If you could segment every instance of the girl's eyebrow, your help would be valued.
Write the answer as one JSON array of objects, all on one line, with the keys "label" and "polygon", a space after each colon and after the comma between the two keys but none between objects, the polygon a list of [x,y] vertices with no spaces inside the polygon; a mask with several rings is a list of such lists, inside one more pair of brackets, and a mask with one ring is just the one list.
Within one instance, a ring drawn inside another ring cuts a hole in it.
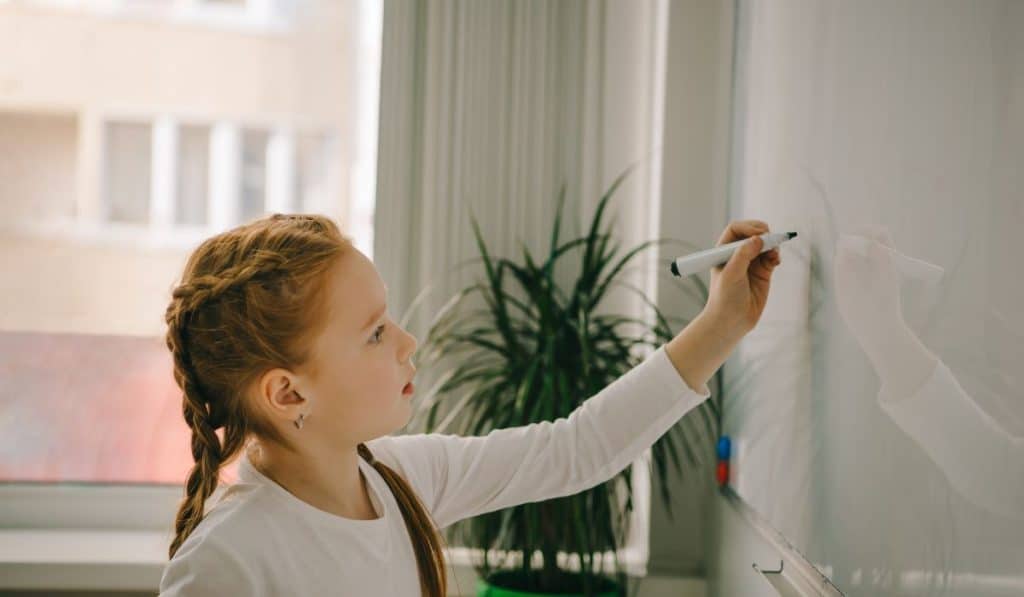
[{"label": "girl's eyebrow", "polygon": [[360,332],[364,331],[376,321],[385,313],[386,307],[381,307],[376,311],[366,324],[361,328],[360,327]]},{"label": "girl's eyebrow", "polygon": [[[382,316],[386,310],[386,305],[379,308],[364,325],[360,328],[360,332],[363,332]],[[388,286],[384,285],[385,291],[385,298],[387,295],[387,287]]]}]

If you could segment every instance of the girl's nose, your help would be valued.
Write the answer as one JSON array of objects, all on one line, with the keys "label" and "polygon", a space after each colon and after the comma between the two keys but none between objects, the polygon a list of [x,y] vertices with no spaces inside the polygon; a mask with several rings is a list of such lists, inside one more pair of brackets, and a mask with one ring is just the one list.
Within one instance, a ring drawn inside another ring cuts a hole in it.
[{"label": "girl's nose", "polygon": [[408,357],[409,362],[412,363],[412,358],[418,348],[418,344],[417,340],[415,336],[408,332],[404,332],[408,337],[411,342],[411,346],[409,350]]}]

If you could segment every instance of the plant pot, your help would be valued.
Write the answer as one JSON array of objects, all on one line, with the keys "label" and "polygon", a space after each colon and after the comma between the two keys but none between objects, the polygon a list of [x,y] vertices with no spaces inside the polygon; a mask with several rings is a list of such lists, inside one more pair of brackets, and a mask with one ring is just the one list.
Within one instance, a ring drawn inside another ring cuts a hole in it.
[{"label": "plant pot", "polygon": [[[584,594],[579,586],[581,576],[577,573],[566,572],[559,579],[563,586],[550,592],[544,591],[539,592],[521,588],[514,588],[528,586],[520,570],[510,570],[491,573],[486,579],[479,579],[477,586],[477,597],[583,597]],[[620,597],[626,594],[621,585],[608,577],[595,577],[596,590],[592,593],[592,597]]]}]

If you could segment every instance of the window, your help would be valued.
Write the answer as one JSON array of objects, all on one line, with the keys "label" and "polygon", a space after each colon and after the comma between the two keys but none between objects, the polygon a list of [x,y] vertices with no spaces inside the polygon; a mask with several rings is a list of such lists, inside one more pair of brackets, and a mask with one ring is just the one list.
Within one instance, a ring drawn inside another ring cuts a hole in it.
[{"label": "window", "polygon": [[[172,360],[163,342],[163,313],[188,254],[204,238],[270,211],[313,211],[333,218],[357,239],[370,237],[369,223],[341,221],[355,199],[344,181],[355,163],[366,164],[365,148],[341,134],[377,113],[360,113],[362,87],[375,84],[380,71],[361,78],[365,49],[351,32],[366,25],[372,3],[304,2],[300,13],[292,1],[146,0],[55,2],[23,0],[4,16],[10,36],[0,36],[0,55],[34,57],[5,64],[0,105],[18,108],[0,110],[0,275],[6,282],[0,327],[0,511],[18,518],[4,490],[27,483],[75,491],[143,484],[164,487],[176,497],[192,463],[188,430],[181,413],[181,392],[172,379]],[[240,35],[225,24],[230,20],[267,23],[288,21],[287,28],[252,28]],[[196,29],[201,14],[226,28]],[[94,516],[93,508],[67,516]],[[16,507],[46,507],[42,500]]]},{"label": "window", "polygon": [[177,193],[175,224],[179,226],[205,226],[207,222],[208,195],[210,160],[209,150],[210,136],[210,126],[185,125],[180,128],[176,189]]},{"label": "window", "polygon": [[242,137],[242,154],[241,189],[242,208],[241,221],[248,221],[258,217],[265,211],[266,201],[266,186],[267,168],[266,157],[268,136],[265,132],[257,130],[244,130]]},{"label": "window", "polygon": [[[239,128],[227,121],[211,125],[180,122],[175,115],[134,122],[109,121],[104,124],[102,150],[96,157],[103,169],[100,225],[122,226],[121,231],[162,232],[174,235],[185,232],[179,239],[191,243],[195,229],[212,233],[217,225],[232,226],[273,212],[316,211],[330,210],[332,199],[340,193],[334,169],[337,157],[335,134],[328,132],[293,132],[286,128],[273,126]],[[216,222],[210,220],[211,212],[215,214]]]},{"label": "window", "polygon": [[111,221],[144,224],[148,222],[148,211],[151,183],[151,127],[147,124],[112,122],[105,126],[105,141],[103,154],[105,167],[103,185],[106,218]]},{"label": "window", "polygon": [[298,137],[296,156],[296,175],[294,179],[294,196],[304,211],[316,211],[319,206],[327,203],[330,192],[330,163],[333,159],[333,139],[328,135],[305,134]]}]

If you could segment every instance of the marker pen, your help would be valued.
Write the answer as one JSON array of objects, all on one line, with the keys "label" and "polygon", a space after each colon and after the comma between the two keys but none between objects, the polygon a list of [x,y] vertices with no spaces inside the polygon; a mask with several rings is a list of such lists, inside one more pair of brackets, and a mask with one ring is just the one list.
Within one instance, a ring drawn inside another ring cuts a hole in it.
[{"label": "marker pen", "polygon": [[[747,238],[674,259],[669,268],[673,275],[680,277],[688,276],[727,263],[733,254],[742,244],[750,240]],[[764,243],[762,248],[761,253],[768,251],[797,236],[797,232],[785,232],[760,235]]]}]

